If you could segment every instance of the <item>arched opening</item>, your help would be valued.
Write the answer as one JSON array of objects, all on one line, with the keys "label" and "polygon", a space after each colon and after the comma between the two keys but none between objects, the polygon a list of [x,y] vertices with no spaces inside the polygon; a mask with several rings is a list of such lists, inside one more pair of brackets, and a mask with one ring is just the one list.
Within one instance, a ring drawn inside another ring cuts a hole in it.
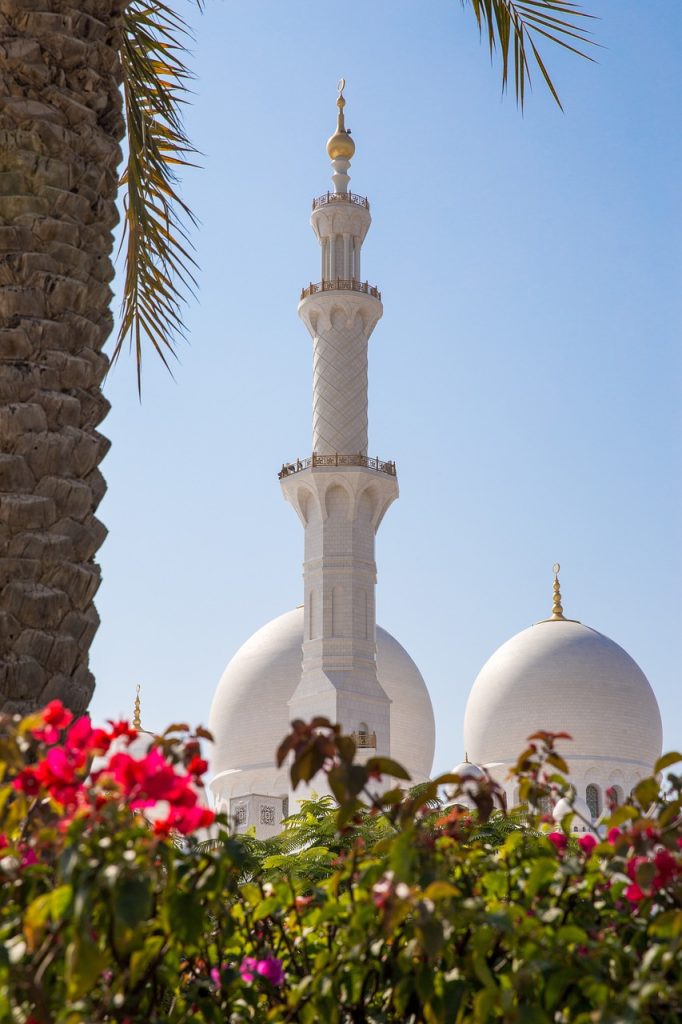
[{"label": "arched opening", "polygon": [[586,786],[586,801],[593,820],[597,818],[601,812],[601,795],[599,787],[595,784],[591,783]]},{"label": "arched opening", "polygon": [[625,801],[624,792],[623,788],[619,785],[614,785],[610,787],[614,803],[618,806],[622,805]]}]

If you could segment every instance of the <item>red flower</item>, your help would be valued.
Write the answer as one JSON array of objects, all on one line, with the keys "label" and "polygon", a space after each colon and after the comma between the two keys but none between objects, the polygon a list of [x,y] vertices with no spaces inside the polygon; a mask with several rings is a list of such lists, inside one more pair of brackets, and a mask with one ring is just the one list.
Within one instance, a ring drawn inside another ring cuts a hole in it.
[{"label": "red flower", "polygon": [[562,852],[567,848],[568,842],[568,836],[561,832],[552,832],[547,837],[553,844],[557,850],[557,851]]},{"label": "red flower", "polygon": [[44,724],[53,726],[58,729],[66,728],[73,721],[73,716],[71,712],[63,706],[62,702],[58,700],[52,700],[43,710],[42,717]]},{"label": "red flower", "polygon": [[104,753],[108,751],[112,739],[105,730],[92,728],[91,721],[87,715],[76,720],[67,733],[65,743],[66,748],[71,751],[83,753],[93,751]]},{"label": "red flower", "polygon": [[159,835],[167,835],[172,831],[176,831],[186,835],[190,834],[198,829],[207,827],[214,822],[215,816],[214,811],[198,806],[188,808],[172,808],[166,818],[156,822],[154,826],[155,832]]},{"label": "red flower", "polygon": [[644,856],[632,856],[627,863],[626,868],[628,876],[632,881],[636,881],[636,877],[637,869],[643,864],[649,863],[648,858]]},{"label": "red flower", "polygon": [[109,735],[112,740],[121,737],[126,737],[132,740],[136,738],[138,734],[137,730],[131,727],[129,723],[126,720],[114,721],[109,718],[108,722],[111,727],[109,731]]},{"label": "red flower", "polygon": [[201,776],[207,771],[208,767],[207,761],[198,756],[194,755],[190,761],[187,767],[189,773],[194,776]]},{"label": "red flower", "polygon": [[578,839],[578,844],[584,853],[589,856],[589,855],[597,844],[596,838],[591,834],[587,833]]},{"label": "red flower", "polygon": [[34,796],[38,794],[40,790],[40,782],[35,768],[29,766],[20,772],[13,781],[12,785],[17,790],[25,793],[29,796]]},{"label": "red flower", "polygon": [[612,845],[615,845],[617,841],[622,835],[621,830],[617,827],[613,827],[608,830],[607,837],[608,842]]},{"label": "red flower", "polygon": [[654,888],[658,889],[666,885],[673,880],[682,872],[682,868],[673,855],[666,849],[661,849],[654,855],[654,860],[657,870],[653,883]]},{"label": "red flower", "polygon": [[644,894],[638,884],[633,882],[633,883],[629,885],[625,891],[625,898],[632,903],[637,903],[645,899]]}]

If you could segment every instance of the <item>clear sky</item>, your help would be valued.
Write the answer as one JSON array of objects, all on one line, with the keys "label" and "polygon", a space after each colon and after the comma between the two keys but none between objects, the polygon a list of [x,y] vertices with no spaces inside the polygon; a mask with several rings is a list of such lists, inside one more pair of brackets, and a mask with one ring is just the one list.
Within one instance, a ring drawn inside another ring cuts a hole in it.
[{"label": "clear sky", "polygon": [[503,641],[551,611],[551,563],[561,561],[565,613],[602,631],[627,649],[651,680],[662,710],[665,748],[682,746],[680,685],[682,492],[680,301],[680,122],[682,7],[677,0],[588,0],[600,48],[594,65],[545,47],[566,110],[562,115],[538,80],[523,116],[501,91],[470,12],[454,0],[349,0],[343,5],[300,0],[208,0],[203,17],[184,6],[194,28],[195,96],[186,121],[204,167],[187,175],[183,192],[202,223],[196,241],[201,272],[198,300],[187,311],[188,335],[172,380],[152,354],[146,361],[142,404],[137,401],[132,360],[122,360],[105,385],[113,408],[102,429],[114,444],[102,467],[110,487],[99,513],[110,532],[101,554],[104,580],[96,601],[102,620],[91,658],[98,685],[91,709],[97,719],[132,710],[136,682],[142,683],[144,724],[158,730],[173,720],[206,723],[214,690],[227,661],[257,627],[302,602],[302,529],[280,494],[276,473],[282,462],[311,453],[311,341],[296,312],[300,287],[319,276],[319,250],[308,222],[311,198],[331,188],[325,141],[334,128],[336,81],[346,76],[346,119],[357,145],[350,188],[370,198],[373,223],[363,251],[363,272],[382,289],[385,313],[370,342],[370,452],[397,462],[401,494],[377,534],[377,618],[411,653],[429,685],[437,721],[436,769],[446,770],[463,755],[462,723],[467,694],[482,664]]}]

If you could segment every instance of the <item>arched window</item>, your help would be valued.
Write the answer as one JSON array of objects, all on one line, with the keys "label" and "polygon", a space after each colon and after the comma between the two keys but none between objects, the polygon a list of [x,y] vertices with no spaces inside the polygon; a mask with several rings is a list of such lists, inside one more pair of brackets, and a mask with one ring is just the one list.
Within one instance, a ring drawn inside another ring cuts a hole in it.
[{"label": "arched window", "polygon": [[588,784],[586,790],[586,801],[593,819],[597,818],[601,812],[601,794],[598,786],[594,784]]},{"label": "arched window", "polygon": [[619,806],[625,802],[624,797],[624,792],[621,786],[615,785],[611,787],[614,802]]}]

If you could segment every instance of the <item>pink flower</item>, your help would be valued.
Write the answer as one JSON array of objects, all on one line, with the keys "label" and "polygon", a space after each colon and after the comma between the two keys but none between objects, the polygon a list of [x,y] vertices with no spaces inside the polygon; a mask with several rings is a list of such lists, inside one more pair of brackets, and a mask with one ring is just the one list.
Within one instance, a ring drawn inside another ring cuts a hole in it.
[{"label": "pink flower", "polygon": [[281,986],[284,982],[284,972],[281,960],[273,957],[267,957],[257,962],[256,972],[271,984],[276,987]]},{"label": "pink flower", "polygon": [[591,834],[587,833],[578,839],[578,844],[584,853],[589,856],[589,855],[597,844],[596,838]]},{"label": "pink flower", "polygon": [[625,898],[632,903],[637,903],[644,899],[644,894],[637,883],[631,883],[625,891]]},{"label": "pink flower", "polygon": [[250,984],[254,980],[258,963],[257,958],[248,956],[243,958],[239,968],[240,975],[243,981]]},{"label": "pink flower", "polygon": [[552,832],[547,837],[554,845],[558,852],[562,852],[567,848],[568,842],[568,838],[563,832]]},{"label": "pink flower", "polygon": [[38,863],[38,859],[34,850],[28,846],[28,848],[24,847],[22,851],[22,856],[20,866],[22,870],[27,867]]},{"label": "pink flower", "polygon": [[607,836],[607,840],[611,845],[615,845],[617,841],[621,836],[622,834],[621,830],[617,827],[613,827],[608,830]]},{"label": "pink flower", "polygon": [[281,960],[271,956],[268,956],[259,960],[254,957],[244,957],[239,968],[240,975],[245,982],[250,984],[258,976],[262,977],[272,985],[279,988],[284,982],[284,972]]},{"label": "pink flower", "polygon": [[66,748],[71,751],[84,753],[95,750],[104,753],[109,749],[111,738],[107,732],[98,728],[93,730],[89,716],[82,716],[76,720],[67,732],[65,743]]},{"label": "pink flower", "polygon": [[372,899],[376,907],[381,909],[388,904],[389,900],[393,893],[393,884],[392,877],[388,877],[384,876],[381,880],[374,885],[372,889]]}]

